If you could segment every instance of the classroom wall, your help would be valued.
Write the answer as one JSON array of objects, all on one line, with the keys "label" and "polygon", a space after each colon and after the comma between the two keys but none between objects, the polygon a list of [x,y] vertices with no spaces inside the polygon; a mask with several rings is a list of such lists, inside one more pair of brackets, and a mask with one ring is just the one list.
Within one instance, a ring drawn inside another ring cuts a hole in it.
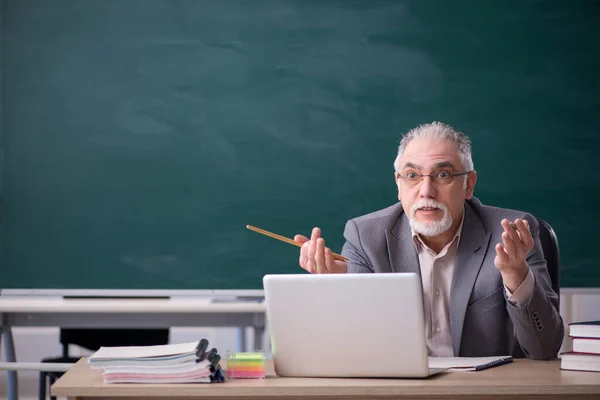
[{"label": "classroom wall", "polygon": [[[400,133],[433,119],[449,123],[471,136],[474,161],[479,177],[475,193],[485,204],[527,211],[551,224],[560,239],[563,287],[600,287],[597,223],[600,213],[596,200],[600,175],[586,172],[597,169],[600,119],[600,54],[599,5],[598,1],[371,1],[244,1],[146,0],[140,1],[0,0],[2,93],[2,216],[0,250],[3,289],[261,289],[263,274],[298,272],[296,248],[247,231],[246,223],[291,237],[320,225],[331,249],[341,250],[346,220],[390,205],[396,198],[392,164]],[[578,170],[560,169],[560,165],[576,165]],[[564,213],[565,203],[579,212]]]},{"label": "classroom wall", "polygon": [[[44,357],[50,357],[59,355],[61,350],[58,340],[59,332],[58,328],[17,328],[13,331],[18,361],[25,362],[35,362]],[[171,330],[171,342],[176,343],[197,340],[202,337],[206,337],[219,351],[224,354],[229,350],[239,350],[240,342],[240,337],[236,328],[196,328],[174,327]],[[594,295],[574,295],[575,310],[573,318],[577,320],[600,320],[600,294]],[[35,397],[37,392],[37,372],[19,372],[19,389],[22,397]],[[6,373],[0,371],[0,398],[7,396],[7,382]],[[72,347],[72,354],[88,355],[89,354],[78,348]],[[247,340],[252,343],[252,331],[248,330]],[[561,299],[561,316],[566,312],[562,308],[563,303]]]}]

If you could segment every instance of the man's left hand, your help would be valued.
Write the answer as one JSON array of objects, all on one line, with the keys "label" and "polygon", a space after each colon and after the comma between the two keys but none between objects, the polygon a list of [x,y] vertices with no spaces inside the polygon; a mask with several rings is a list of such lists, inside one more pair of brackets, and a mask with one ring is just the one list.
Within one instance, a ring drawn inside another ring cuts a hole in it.
[{"label": "man's left hand", "polygon": [[527,220],[516,219],[514,222],[514,228],[507,219],[502,219],[501,224],[504,229],[502,236],[503,244],[498,243],[495,248],[496,252],[496,256],[494,262],[502,276],[504,284],[509,291],[513,293],[518,289],[528,274],[529,267],[526,261],[527,254],[532,250],[534,243]]}]

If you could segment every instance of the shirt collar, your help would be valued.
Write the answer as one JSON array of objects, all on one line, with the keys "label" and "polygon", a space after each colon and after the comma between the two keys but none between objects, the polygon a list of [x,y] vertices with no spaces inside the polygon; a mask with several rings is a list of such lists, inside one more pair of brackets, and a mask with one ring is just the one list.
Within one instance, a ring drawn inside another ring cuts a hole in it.
[{"label": "shirt collar", "polygon": [[[454,236],[451,241],[449,245],[445,246],[446,247],[455,243],[456,243],[457,248],[460,241],[464,220],[465,213],[463,212],[460,223]],[[415,245],[418,251],[421,248],[427,248],[426,244],[422,240],[419,234],[415,232],[411,225],[411,234]]]}]

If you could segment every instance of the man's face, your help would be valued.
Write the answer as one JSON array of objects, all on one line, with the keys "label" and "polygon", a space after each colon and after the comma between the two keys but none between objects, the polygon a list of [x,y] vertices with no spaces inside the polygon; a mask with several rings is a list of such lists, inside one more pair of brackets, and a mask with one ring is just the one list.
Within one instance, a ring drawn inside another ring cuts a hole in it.
[{"label": "man's face", "polygon": [[[419,233],[426,236],[436,236],[443,233],[449,229],[452,223],[458,221],[461,217],[463,212],[464,200],[472,197],[476,179],[476,173],[472,172],[467,175],[467,184],[465,188],[465,176],[453,177],[450,183],[445,184],[440,181],[433,182],[428,176],[414,182],[401,178],[396,173],[396,180],[399,190],[398,198],[402,203],[404,211],[411,221],[411,226]],[[458,151],[454,143],[450,140],[414,139],[408,143],[400,160],[400,172],[402,176],[414,177],[418,174],[434,174],[438,176],[445,176],[465,171],[460,159]]]}]

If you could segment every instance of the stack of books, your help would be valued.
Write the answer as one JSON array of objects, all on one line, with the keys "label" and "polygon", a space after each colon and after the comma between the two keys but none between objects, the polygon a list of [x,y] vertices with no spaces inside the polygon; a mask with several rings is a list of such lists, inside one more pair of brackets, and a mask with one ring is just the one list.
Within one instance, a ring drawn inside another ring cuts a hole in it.
[{"label": "stack of books", "polygon": [[103,369],[104,383],[201,383],[224,382],[224,376],[219,363],[221,358],[216,349],[207,350],[208,342],[205,338],[197,342],[168,345],[148,346],[102,347],[87,359],[92,369]]},{"label": "stack of books", "polygon": [[561,354],[561,369],[568,370],[587,371],[600,372],[600,321],[591,321],[587,322],[569,323],[569,335],[572,339],[573,345],[572,351]]}]

